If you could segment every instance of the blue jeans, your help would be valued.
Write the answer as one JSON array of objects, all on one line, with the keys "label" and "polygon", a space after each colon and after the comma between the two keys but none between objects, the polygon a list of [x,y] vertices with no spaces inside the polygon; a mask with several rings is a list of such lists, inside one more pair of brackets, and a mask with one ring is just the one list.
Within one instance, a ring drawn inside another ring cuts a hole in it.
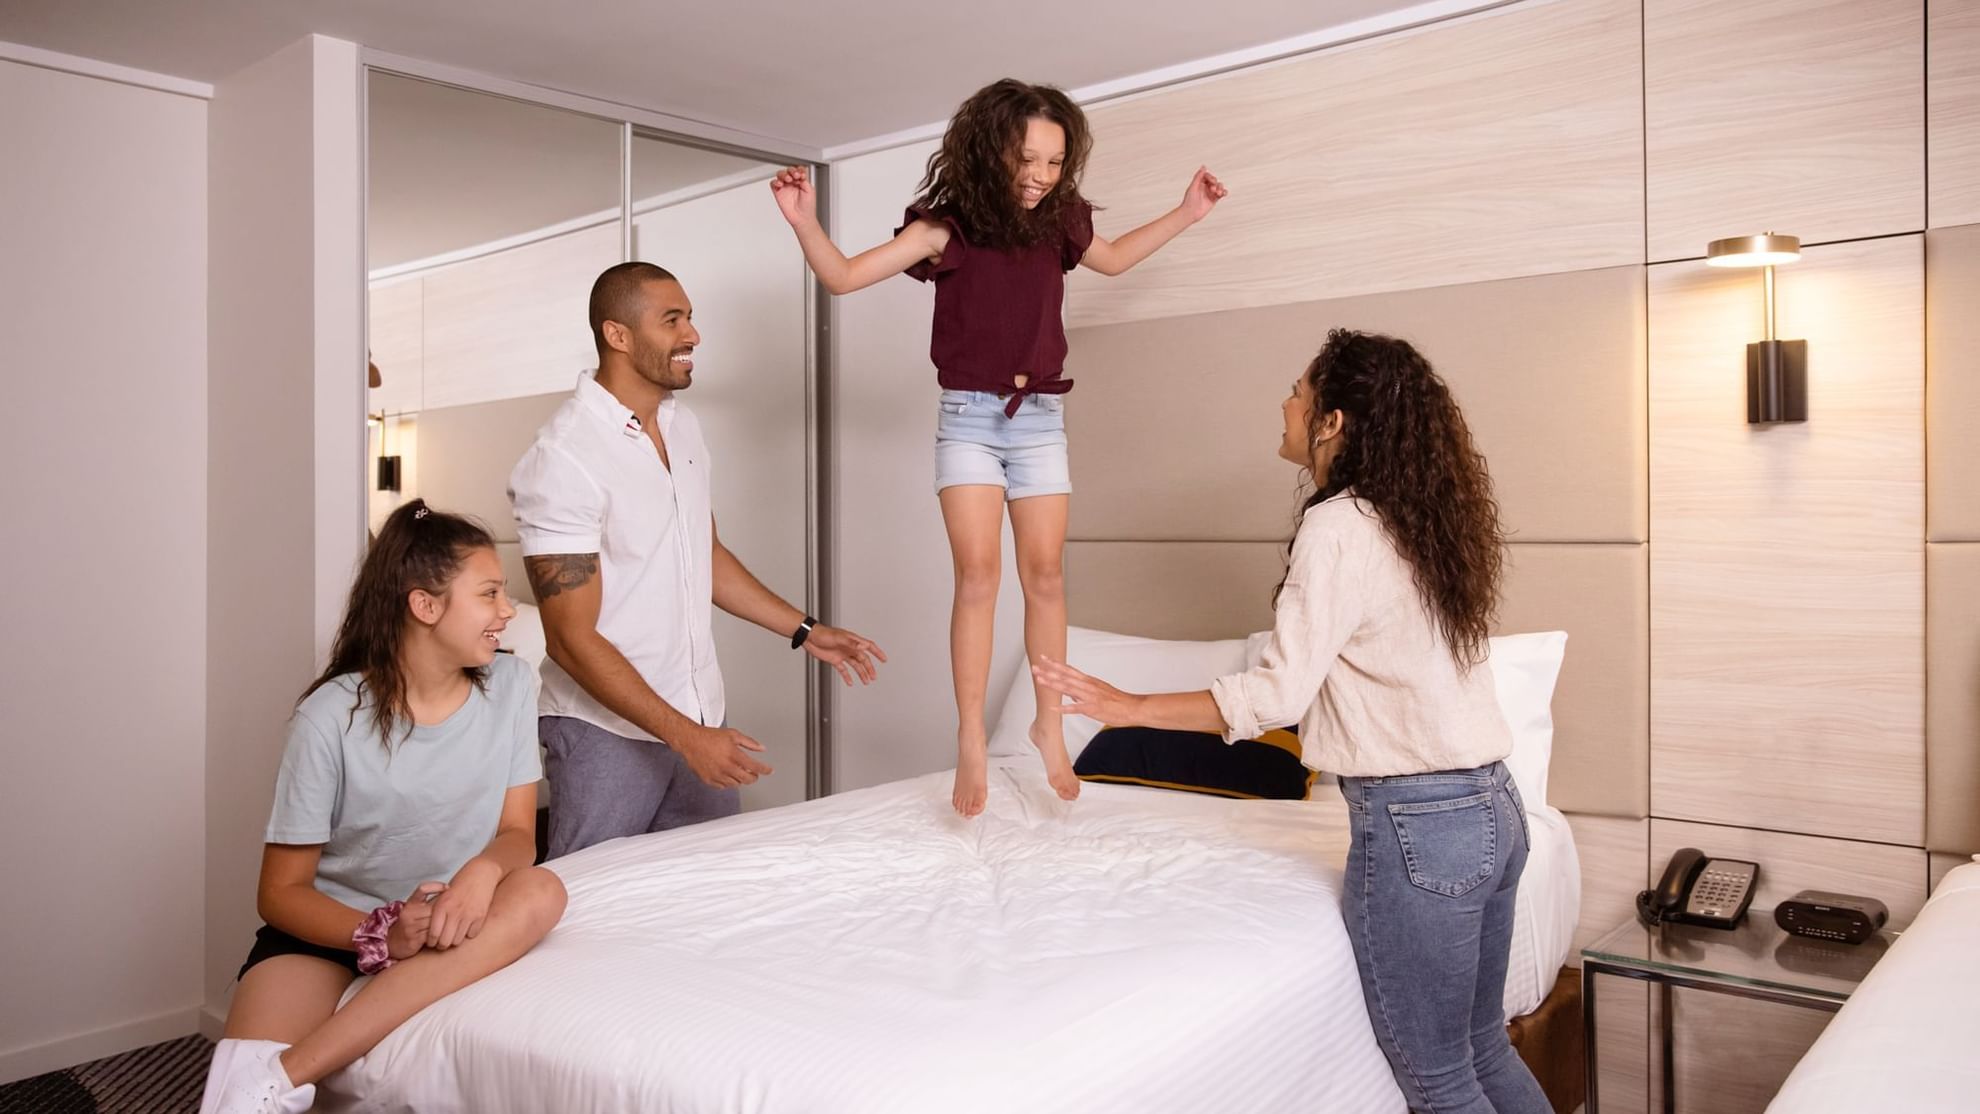
[{"label": "blue jeans", "polygon": [[936,492],[955,485],[984,485],[1005,487],[1007,501],[1046,495],[1069,494],[1071,490],[1063,395],[1026,395],[1014,419],[1005,417],[1006,400],[993,393],[943,390],[939,403],[936,451]]},{"label": "blue jeans", "polygon": [[1433,1114],[1551,1114],[1551,1105],[1509,1042],[1503,1012],[1503,994],[1513,926],[1515,894],[1531,846],[1522,804],[1503,762],[1491,766],[1394,777],[1339,779],[1353,827],[1342,906],[1374,1032],[1411,1110]]}]

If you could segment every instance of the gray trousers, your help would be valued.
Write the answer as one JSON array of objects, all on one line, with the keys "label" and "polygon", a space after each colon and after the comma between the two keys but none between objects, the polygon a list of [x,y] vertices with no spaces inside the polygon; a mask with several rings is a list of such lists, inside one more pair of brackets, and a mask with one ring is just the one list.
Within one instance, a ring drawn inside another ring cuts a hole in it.
[{"label": "gray trousers", "polygon": [[546,775],[550,783],[548,857],[556,858],[612,838],[655,832],[734,815],[740,811],[739,789],[717,789],[702,781],[672,747],[657,742],[624,738],[587,722],[571,717],[539,717],[539,739],[547,750]]}]

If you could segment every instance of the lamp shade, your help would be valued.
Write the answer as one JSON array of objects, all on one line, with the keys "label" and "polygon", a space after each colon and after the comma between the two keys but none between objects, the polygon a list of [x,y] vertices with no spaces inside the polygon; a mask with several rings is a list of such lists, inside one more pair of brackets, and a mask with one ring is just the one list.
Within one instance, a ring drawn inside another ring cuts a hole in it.
[{"label": "lamp shade", "polygon": [[1797,236],[1769,233],[1713,240],[1708,246],[1706,260],[1709,265],[1721,267],[1746,267],[1771,266],[1797,261],[1800,255],[1800,244]]}]

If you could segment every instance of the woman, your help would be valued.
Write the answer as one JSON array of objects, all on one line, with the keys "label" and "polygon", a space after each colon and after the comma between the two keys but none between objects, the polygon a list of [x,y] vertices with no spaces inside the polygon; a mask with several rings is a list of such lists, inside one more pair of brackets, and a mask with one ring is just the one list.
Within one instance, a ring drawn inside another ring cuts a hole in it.
[{"label": "woman", "polygon": [[1353,825],[1342,906],[1374,1032],[1411,1109],[1439,1114],[1545,1114],[1551,1107],[1508,1041],[1501,1009],[1517,886],[1529,849],[1523,806],[1502,760],[1512,746],[1484,660],[1500,582],[1502,535],[1486,466],[1446,385],[1410,344],[1388,337],[1336,329],[1285,400],[1282,457],[1311,471],[1316,489],[1303,510],[1277,600],[1274,634],[1257,668],[1218,679],[1208,691],[1146,695],[1125,693],[1057,661],[1034,662],[1035,680],[1070,699],[1059,710],[1107,722],[1218,732],[1234,741],[1298,721],[1306,765],[1338,773]]}]

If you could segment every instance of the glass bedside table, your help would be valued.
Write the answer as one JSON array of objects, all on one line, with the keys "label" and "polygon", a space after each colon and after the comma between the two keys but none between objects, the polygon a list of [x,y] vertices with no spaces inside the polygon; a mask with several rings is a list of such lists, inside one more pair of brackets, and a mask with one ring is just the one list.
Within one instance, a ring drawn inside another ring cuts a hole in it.
[{"label": "glass bedside table", "polygon": [[1619,976],[1657,985],[1663,1111],[1675,1112],[1672,988],[1681,987],[1832,1012],[1838,1011],[1889,946],[1894,934],[1882,933],[1857,946],[1788,935],[1774,923],[1772,909],[1755,909],[1733,931],[1671,923],[1651,929],[1632,919],[1583,949],[1583,997],[1587,1090],[1586,1114],[1599,1114],[1597,1046],[1597,976]]}]

